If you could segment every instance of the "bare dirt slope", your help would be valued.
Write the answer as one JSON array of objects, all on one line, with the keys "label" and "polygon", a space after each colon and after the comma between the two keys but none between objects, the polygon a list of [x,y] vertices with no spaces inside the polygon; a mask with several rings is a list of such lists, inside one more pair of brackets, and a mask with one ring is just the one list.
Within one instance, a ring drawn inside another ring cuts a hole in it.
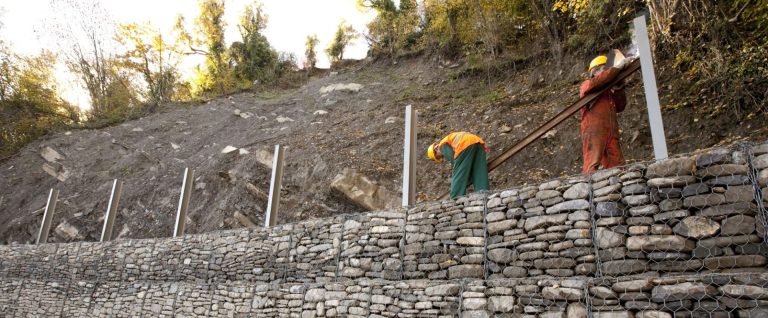
[{"label": "bare dirt slope", "polygon": [[[488,82],[487,74],[471,72],[466,66],[444,67],[432,59],[420,57],[397,63],[362,61],[347,67],[334,74],[314,78],[297,90],[256,89],[196,105],[163,105],[156,114],[100,130],[79,130],[48,136],[27,146],[17,156],[0,163],[0,243],[34,241],[49,188],[58,187],[61,191],[54,227],[65,222],[78,230],[78,238],[55,232],[48,241],[98,240],[113,178],[125,181],[115,232],[122,238],[171,236],[184,167],[195,168],[195,184],[189,215],[187,234],[245,226],[250,222],[261,226],[269,184],[268,156],[276,143],[287,147],[280,223],[362,210],[330,191],[331,179],[345,168],[353,168],[398,194],[402,164],[403,106],[412,103],[419,112],[418,152],[437,138],[455,129],[476,132],[487,140],[493,158],[577,98],[578,86],[585,61],[561,61],[562,68],[546,65],[526,69],[504,68]],[[578,118],[573,118],[492,173],[492,187],[502,188],[578,172],[581,163]],[[670,153],[687,152],[740,138],[767,139],[765,117],[759,117],[747,122],[738,122],[726,114],[711,118],[698,113],[696,107],[664,111]],[[628,85],[629,107],[620,117],[626,159],[631,161],[651,159],[652,152],[642,91],[638,74]],[[420,155],[418,165],[419,200],[434,199],[448,189],[449,166],[436,166]],[[63,183],[40,169],[46,161],[39,153],[47,146],[64,156],[56,163],[70,172]],[[333,84],[361,84],[359,91],[339,90],[325,93],[320,90]],[[667,87],[679,79],[673,74],[665,76],[662,70],[661,87]],[[221,153],[228,146],[244,149],[249,153]]]}]

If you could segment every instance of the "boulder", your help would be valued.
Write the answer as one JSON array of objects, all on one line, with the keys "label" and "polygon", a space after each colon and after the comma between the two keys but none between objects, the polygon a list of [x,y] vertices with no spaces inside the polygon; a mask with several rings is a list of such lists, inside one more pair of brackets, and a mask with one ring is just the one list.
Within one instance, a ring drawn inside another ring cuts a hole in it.
[{"label": "boulder", "polygon": [[698,239],[714,236],[720,229],[720,225],[718,222],[714,221],[709,218],[701,216],[690,216],[685,218],[680,222],[674,226],[673,231],[675,233],[687,237]]},{"label": "boulder", "polygon": [[54,233],[65,240],[70,241],[83,238],[79,234],[79,229],[65,221],[64,221],[54,228]]},{"label": "boulder", "polygon": [[645,176],[649,179],[661,177],[672,176],[690,175],[695,169],[695,160],[689,157],[683,158],[667,159],[658,161],[649,165],[648,165]]},{"label": "boulder", "polygon": [[697,300],[706,298],[716,296],[718,292],[716,287],[707,284],[686,282],[681,284],[669,285],[662,285],[654,287],[652,291],[652,301],[659,303],[691,299],[695,299]]},{"label": "boulder", "polygon": [[369,179],[365,176],[347,168],[334,178],[331,184],[331,189],[349,200],[353,203],[363,208],[371,211],[378,210],[394,209],[398,207],[399,199],[397,194],[377,184]]},{"label": "boulder", "polygon": [[628,250],[633,251],[656,252],[664,251],[677,252],[691,252],[695,247],[694,241],[689,240],[681,236],[671,235],[648,235],[646,236],[632,236],[628,238],[626,243]]}]

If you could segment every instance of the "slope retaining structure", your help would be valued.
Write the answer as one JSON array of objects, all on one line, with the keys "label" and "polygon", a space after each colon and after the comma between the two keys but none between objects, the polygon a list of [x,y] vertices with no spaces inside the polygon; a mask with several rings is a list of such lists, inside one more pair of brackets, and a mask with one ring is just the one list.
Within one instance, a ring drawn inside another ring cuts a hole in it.
[{"label": "slope retaining structure", "polygon": [[768,317],[768,245],[766,241],[768,185],[768,142],[739,144],[676,158],[599,171],[588,177],[568,177],[530,186],[468,196],[453,200],[423,203],[409,208],[344,215],[267,228],[214,232],[180,237],[57,244],[0,246],[0,316],[5,317],[515,317],[633,318],[692,317]]}]

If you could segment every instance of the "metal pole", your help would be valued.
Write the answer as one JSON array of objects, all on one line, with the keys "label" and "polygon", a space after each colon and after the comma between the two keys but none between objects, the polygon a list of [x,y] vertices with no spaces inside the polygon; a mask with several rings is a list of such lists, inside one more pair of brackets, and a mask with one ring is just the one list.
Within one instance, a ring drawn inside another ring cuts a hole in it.
[{"label": "metal pole", "polygon": [[416,157],[417,125],[417,114],[411,105],[407,105],[405,111],[405,123],[404,146],[403,173],[402,198],[402,206],[406,207],[415,204]]},{"label": "metal pole", "polygon": [[272,167],[273,165],[268,201],[268,205],[266,210],[265,227],[268,227],[276,225],[277,221],[279,207],[281,183],[283,172],[283,163],[284,149],[279,145],[275,145],[275,150]]},{"label": "metal pole", "polygon": [[112,240],[114,222],[116,217],[116,212],[118,208],[122,190],[123,182],[116,179],[113,181],[113,185],[111,194],[110,199],[106,213],[101,237],[100,241],[103,242],[107,241]]},{"label": "metal pole", "polygon": [[173,236],[176,237],[183,235],[184,233],[186,222],[186,216],[189,204],[190,197],[192,188],[193,188],[194,170],[190,170],[189,168],[185,168],[184,177],[177,211],[177,215],[175,225]]},{"label": "metal pole", "polygon": [[666,142],[661,113],[655,74],[653,66],[653,62],[647,30],[645,16],[641,16],[634,19],[634,32],[641,64],[641,68],[648,111],[655,157],[656,160],[667,159],[668,155]]},{"label": "metal pole", "polygon": [[42,223],[39,232],[37,239],[36,244],[46,243],[51,225],[52,220],[55,210],[59,193],[59,189],[54,189],[52,188],[49,193],[49,195],[46,206]]}]

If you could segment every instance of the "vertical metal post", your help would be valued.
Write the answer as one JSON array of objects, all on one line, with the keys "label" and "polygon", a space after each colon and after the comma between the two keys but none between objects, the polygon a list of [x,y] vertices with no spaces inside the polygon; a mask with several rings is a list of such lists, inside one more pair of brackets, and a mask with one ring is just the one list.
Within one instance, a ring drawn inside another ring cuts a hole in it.
[{"label": "vertical metal post", "polygon": [[280,196],[281,183],[283,172],[283,154],[284,149],[279,145],[275,145],[275,150],[272,167],[273,165],[268,201],[268,205],[266,210],[265,227],[268,227],[276,225],[278,215]]},{"label": "vertical metal post", "polygon": [[118,208],[122,190],[123,182],[116,179],[113,182],[112,190],[105,217],[104,222],[102,233],[100,241],[103,242],[107,241],[112,240],[113,231],[114,223],[116,216],[116,212]]},{"label": "vertical metal post", "polygon": [[402,198],[402,206],[405,207],[415,204],[416,157],[417,127],[417,115],[411,104],[405,107],[405,123],[404,146],[403,173]]},{"label": "vertical metal post", "polygon": [[184,177],[181,190],[181,193],[178,206],[176,219],[173,236],[176,237],[184,235],[185,228],[186,222],[186,216],[189,204],[190,197],[193,186],[194,174],[194,169],[190,170],[189,168],[185,168]]},{"label": "vertical metal post", "polygon": [[42,222],[36,242],[36,244],[46,243],[50,229],[53,216],[54,215],[58,197],[59,193],[59,189],[54,189],[52,188],[49,193],[49,195]]},{"label": "vertical metal post", "polygon": [[660,105],[650,45],[646,24],[645,16],[641,16],[634,19],[634,33],[638,48],[644,85],[645,96],[647,104],[655,157],[656,160],[667,159],[668,155],[666,141],[660,109]]}]

